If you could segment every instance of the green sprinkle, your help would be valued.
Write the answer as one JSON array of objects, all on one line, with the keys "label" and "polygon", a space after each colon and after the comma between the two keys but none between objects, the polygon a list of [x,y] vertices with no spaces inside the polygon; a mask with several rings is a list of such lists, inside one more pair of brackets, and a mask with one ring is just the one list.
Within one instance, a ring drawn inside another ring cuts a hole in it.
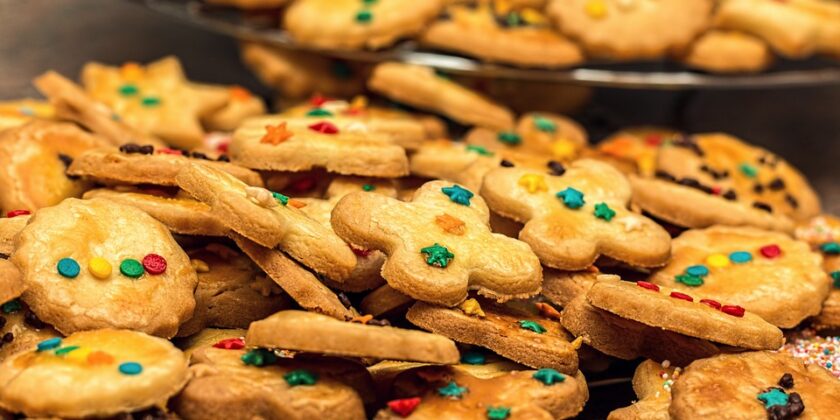
[{"label": "green sprinkle", "polygon": [[362,187],[363,190],[367,192],[374,191],[376,188],[376,186],[371,184],[364,184]]},{"label": "green sprinkle", "polygon": [[79,346],[73,345],[71,346],[66,346],[55,350],[55,355],[60,356],[66,355],[67,354],[80,348]]},{"label": "green sprinkle", "polygon": [[504,420],[508,418],[510,414],[511,409],[507,407],[498,406],[500,407],[493,407],[491,406],[487,408],[486,416],[490,420]]},{"label": "green sprinkle", "polygon": [[506,17],[506,23],[508,27],[514,27],[521,26],[522,24],[522,20],[519,14],[515,12],[510,12]]},{"label": "green sprinkle", "polygon": [[840,271],[834,271],[830,273],[830,275],[833,280],[833,287],[836,288],[840,289]]},{"label": "green sprinkle", "polygon": [[520,144],[522,140],[520,135],[511,131],[499,132],[497,136],[498,141],[511,146]]},{"label": "green sprinkle", "polygon": [[277,356],[272,352],[265,349],[259,348],[250,351],[242,355],[241,358],[242,362],[247,365],[260,367],[272,364],[276,362]]},{"label": "green sprinkle", "polygon": [[288,373],[283,376],[285,380],[289,386],[308,386],[315,385],[317,381],[317,375],[314,374],[306,370],[301,369],[295,370]]},{"label": "green sprinkle", "polygon": [[473,351],[468,351],[463,354],[460,359],[461,363],[465,364],[474,365],[483,365],[486,361],[485,355],[479,352]]},{"label": "green sprinkle", "polygon": [[309,117],[329,117],[334,116],[332,115],[334,114],[327,110],[320,108],[313,108],[312,110],[308,111],[306,115]]},{"label": "green sprinkle", "polygon": [[121,95],[126,96],[132,96],[138,93],[139,90],[136,85],[132,84],[126,84],[119,87],[118,91]]},{"label": "green sprinkle", "polygon": [[787,394],[782,390],[778,388],[771,388],[765,392],[758,394],[757,399],[764,403],[765,408],[770,408],[774,406],[783,406],[787,405],[789,399]]},{"label": "green sprinkle", "polygon": [[557,126],[555,122],[550,119],[540,116],[534,116],[533,119],[534,124],[537,129],[544,132],[551,133],[556,132]]},{"label": "green sprinkle", "polygon": [[365,24],[370,23],[373,19],[373,13],[369,10],[365,9],[358,12],[355,17],[356,22]]},{"label": "green sprinkle", "polygon": [[143,275],[144,271],[142,264],[138,261],[134,259],[124,259],[121,263],[119,268],[121,273],[126,276],[132,278],[138,278]]},{"label": "green sprinkle", "polygon": [[458,386],[456,382],[451,381],[445,386],[437,389],[438,394],[442,396],[456,399],[460,399],[464,393],[466,393],[468,389],[466,387],[462,387]]},{"label": "green sprinkle", "polygon": [[605,220],[609,222],[615,216],[616,212],[610,208],[606,203],[599,203],[594,206],[594,213],[595,217]]},{"label": "green sprinkle", "polygon": [[442,268],[446,268],[452,259],[456,256],[446,248],[436,243],[434,245],[420,249],[421,254],[426,254],[426,262],[428,265],[435,266]]},{"label": "green sprinkle", "polygon": [[565,381],[565,376],[554,369],[548,368],[543,368],[534,373],[532,377],[546,385],[552,385],[556,383],[561,383]]},{"label": "green sprinkle", "polygon": [[756,177],[758,173],[758,169],[754,166],[750,164],[746,163],[743,163],[739,165],[739,167],[740,171],[746,176],[750,178],[754,178]]},{"label": "green sprinkle", "polygon": [[538,334],[544,334],[547,330],[543,326],[538,323],[534,321],[528,320],[520,320],[518,321],[520,328],[529,330],[534,332]]},{"label": "green sprinkle", "polygon": [[485,148],[481,146],[475,145],[467,145],[465,149],[467,151],[475,152],[476,153],[482,156],[493,156],[494,154],[495,153],[489,151]]},{"label": "green sprinkle", "polygon": [[703,285],[704,281],[701,277],[689,274],[682,274],[675,276],[675,282],[682,283],[688,286],[697,287]]},{"label": "green sprinkle", "polygon": [[276,192],[272,192],[272,195],[274,198],[276,200],[284,206],[288,205],[289,197],[282,194]]},{"label": "green sprinkle", "polygon": [[834,255],[835,254],[840,254],[840,243],[836,242],[826,242],[826,243],[821,244],[820,249],[823,253],[828,254]]},{"label": "green sprinkle", "polygon": [[0,308],[4,314],[8,314],[16,312],[22,309],[21,303],[16,298],[3,304]]},{"label": "green sprinkle", "polygon": [[556,197],[562,200],[565,206],[571,209],[577,209],[581,207],[585,204],[584,197],[582,192],[568,186],[565,190],[556,193]]},{"label": "green sprinkle", "polygon": [[160,98],[156,97],[148,96],[150,97],[143,97],[140,104],[146,107],[154,107],[159,106],[161,102]]}]

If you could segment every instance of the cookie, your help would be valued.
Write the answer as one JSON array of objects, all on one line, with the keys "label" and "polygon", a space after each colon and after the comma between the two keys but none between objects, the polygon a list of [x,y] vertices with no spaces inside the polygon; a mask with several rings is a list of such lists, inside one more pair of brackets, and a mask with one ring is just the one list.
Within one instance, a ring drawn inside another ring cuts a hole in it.
[{"label": "cookie", "polygon": [[7,213],[7,217],[0,218],[0,256],[8,256],[12,254],[15,248],[16,242],[16,238],[19,233],[28,222],[30,218],[30,212],[26,210],[20,210]]},{"label": "cookie", "polygon": [[672,387],[672,400],[669,413],[674,419],[690,419],[724,415],[734,418],[794,418],[804,414],[805,418],[832,418],[836,412],[836,402],[840,395],[840,387],[836,378],[818,366],[806,366],[800,361],[782,353],[766,352],[749,352],[737,354],[727,354],[697,361],[686,367],[682,374]]},{"label": "cookie", "polygon": [[386,135],[370,133],[366,125],[350,119],[314,118],[289,118],[269,116],[249,119],[243,123],[235,133],[229,149],[232,161],[240,165],[254,169],[297,172],[310,170],[316,167],[340,174],[383,177],[399,177],[408,174],[408,164],[404,149],[396,144]]},{"label": "cookie", "polygon": [[674,363],[685,365],[694,360],[709,357],[719,353],[720,349],[711,342],[648,326],[642,323],[623,318],[606,311],[596,308],[589,303],[585,294],[572,299],[563,309],[561,320],[564,328],[597,351],[619,359],[632,360],[643,357],[659,361],[670,360]]},{"label": "cookie", "polygon": [[346,62],[303,51],[294,51],[251,42],[243,42],[240,46],[240,53],[242,61],[257,77],[262,83],[278,91],[286,98],[304,98],[314,93],[343,97],[361,93],[364,89],[364,69]]},{"label": "cookie", "polygon": [[838,242],[840,238],[840,219],[829,215],[820,215],[798,226],[795,231],[795,238],[808,243],[814,251],[820,252],[823,256],[823,268],[830,277],[832,286],[828,296],[822,304],[822,309],[818,315],[811,319],[811,326],[822,332],[837,332],[840,328],[840,279],[840,246]]},{"label": "cookie", "polygon": [[55,109],[47,102],[28,98],[26,99],[0,101],[0,131],[10,128],[21,126],[31,121],[43,119],[50,120],[55,117]]},{"label": "cookie", "polygon": [[357,315],[355,311],[341,302],[336,294],[316,278],[313,274],[302,267],[280,251],[266,248],[239,235],[231,233],[231,237],[239,247],[246,254],[297,303],[303,308],[330,316],[337,319],[344,320],[350,319]]},{"label": "cookie", "polygon": [[186,235],[217,236],[226,236],[229,230],[222,221],[211,212],[209,206],[184,195],[183,193],[173,195],[163,190],[137,188],[133,187],[117,187],[113,189],[98,189],[87,191],[82,197],[86,199],[97,198],[107,199],[118,203],[135,207],[147,213],[162,223],[174,233]]},{"label": "cookie", "polygon": [[261,273],[258,267],[245,255],[218,243],[210,243],[206,247],[187,251],[198,277],[198,285],[195,291],[196,307],[192,317],[179,328],[178,336],[186,336],[194,334],[207,327],[226,328],[247,328],[250,323],[264,318],[291,305],[291,301],[278,285]]},{"label": "cookie", "polygon": [[263,100],[241,86],[232,86],[228,88],[228,100],[225,106],[202,118],[202,121],[208,129],[227,132],[232,132],[247,118],[261,115],[266,113],[266,108]]},{"label": "cookie", "polygon": [[[419,2],[408,0],[388,0],[371,3],[360,2],[356,0],[304,0],[294,2],[285,13],[283,20],[283,26],[297,43],[322,49],[360,49],[364,48],[377,49],[387,47],[401,38],[414,35],[421,31],[427,23],[439,13],[443,6],[443,0],[430,0]],[[329,26],[322,23],[330,22]]]},{"label": "cookie", "polygon": [[433,48],[461,53],[489,62],[497,62],[527,67],[561,68],[577,64],[583,60],[582,52],[578,46],[552,29],[550,23],[540,10],[531,7],[515,8],[506,6],[506,1],[484,1],[476,5],[451,5],[447,7],[443,18],[431,24],[419,38],[422,43]]},{"label": "cookie", "polygon": [[82,83],[89,94],[95,99],[104,103],[116,112],[120,119],[136,129],[162,139],[177,147],[191,149],[200,146],[205,133],[198,119],[207,116],[225,106],[229,99],[227,89],[197,85],[187,80],[180,63],[177,58],[170,56],[144,66],[134,63],[127,63],[117,68],[94,62],[87,63],[82,70]]},{"label": "cookie", "polygon": [[580,42],[587,54],[595,57],[622,60],[657,58],[669,52],[678,51],[686,47],[710,22],[710,14],[713,4],[711,0],[662,0],[656,1],[644,0],[622,1],[600,0],[552,0],[547,7],[547,13],[563,34]]},{"label": "cookie", "polygon": [[754,73],[765,69],[773,63],[773,56],[768,46],[761,40],[750,35],[735,31],[714,30],[705,33],[694,42],[681,60],[690,67],[718,73]]},{"label": "cookie", "polygon": [[398,102],[404,103],[422,109],[441,114],[465,125],[473,125],[500,130],[507,130],[512,128],[514,124],[512,112],[501,105],[448,79],[437,74],[431,68],[415,65],[392,62],[386,62],[376,66],[368,82],[368,88]]},{"label": "cookie", "polygon": [[23,281],[22,274],[18,268],[12,263],[4,259],[0,259],[0,302],[8,302],[20,296],[24,291],[26,287]]},{"label": "cookie", "polygon": [[787,342],[784,346],[781,351],[790,355],[800,360],[803,364],[818,366],[824,368],[834,376],[840,379],[840,352],[838,352],[838,345],[840,345],[840,336],[824,336],[816,335],[813,330],[804,330],[802,334],[798,334],[788,338]]},{"label": "cookie", "polygon": [[551,269],[545,269],[544,276],[543,286],[541,294],[552,303],[559,306],[564,307],[577,297],[585,294],[595,282],[597,277],[601,275],[598,271],[592,270],[570,272]]},{"label": "cookie", "polygon": [[793,7],[807,12],[819,22],[816,51],[820,53],[835,57],[840,56],[840,19],[840,6],[834,2],[822,0],[794,0],[789,4]]},{"label": "cookie", "polygon": [[69,175],[82,177],[106,183],[150,184],[168,186],[177,186],[175,178],[181,168],[196,162],[219,171],[225,172],[247,184],[260,187],[263,183],[258,173],[234,164],[223,161],[227,158],[216,161],[211,160],[202,153],[192,153],[166,148],[155,148],[150,145],[125,144],[117,150],[104,148],[89,151],[75,158],[67,171]]},{"label": "cookie", "polygon": [[363,402],[358,393],[348,382],[347,377],[354,376],[370,382],[369,375],[364,368],[351,362],[334,359],[301,360],[280,358],[267,351],[245,351],[242,340],[235,338],[222,340],[212,345],[199,348],[191,356],[191,366],[192,378],[174,402],[174,411],[184,419],[274,418],[295,419],[366,419]]},{"label": "cookie", "polygon": [[333,232],[305,214],[298,206],[304,203],[262,188],[249,186],[226,173],[201,164],[191,164],[182,168],[177,177],[179,186],[193,196],[211,207],[213,213],[218,217],[232,230],[264,246],[273,248],[278,246],[298,261],[335,281],[340,281],[350,275],[355,266],[356,258],[349,246]]},{"label": "cookie", "polygon": [[0,306],[0,362],[17,353],[35,348],[38,343],[48,339],[62,336],[58,332],[42,321],[23,303],[18,299],[3,302]]},{"label": "cookie", "polygon": [[[244,340],[247,329],[229,329],[205,328],[194,334],[187,337],[180,337],[173,340],[177,347],[182,350],[189,359],[194,351],[210,346],[224,340],[227,343],[239,343],[239,340]],[[228,345],[228,347],[239,347],[235,345]],[[237,340],[227,340],[229,339],[239,339]],[[219,345],[224,347],[224,344]]]},{"label": "cookie", "polygon": [[583,127],[571,119],[561,115],[545,113],[529,113],[521,116],[513,130],[495,131],[485,128],[476,128],[470,131],[465,138],[466,143],[476,146],[480,146],[492,151],[505,150],[550,157],[563,162],[570,161],[579,156],[587,144],[587,134]]},{"label": "cookie", "polygon": [[[248,346],[280,349],[346,357],[358,357],[446,364],[455,364],[459,359],[459,354],[453,342],[445,337],[434,334],[385,326],[344,322],[317,313],[289,310],[279,312],[263,320],[254,322],[249,327],[245,340]],[[323,340],[312,339],[320,336]]]},{"label": "cookie", "polygon": [[816,48],[819,35],[819,22],[807,12],[781,3],[765,0],[737,0],[723,2],[717,10],[715,16],[715,25],[722,28],[747,32],[764,40],[778,53],[789,58],[801,58],[806,57],[813,53]]},{"label": "cookie", "polygon": [[391,287],[418,300],[450,306],[456,305],[466,299],[468,290],[475,289],[479,294],[501,301],[516,297],[528,297],[538,293],[543,274],[538,260],[525,243],[502,235],[492,233],[489,226],[489,211],[482,197],[458,185],[442,181],[431,181],[418,188],[410,202],[403,202],[382,195],[357,192],[346,195],[333,209],[331,222],[336,233],[349,242],[370,249],[380,250],[388,256],[382,268],[382,275]]},{"label": "cookie", "polygon": [[385,284],[367,294],[361,301],[359,305],[360,311],[365,314],[369,314],[376,318],[391,313],[400,309],[405,309],[416,300],[396,290],[389,285]]},{"label": "cookie", "polygon": [[108,106],[91,98],[80,86],[56,72],[48,71],[35,79],[33,83],[42,94],[47,97],[54,108],[56,118],[73,122],[78,124],[97,134],[116,146],[128,143],[145,144],[152,144],[159,147],[164,145],[160,140],[127,124]]},{"label": "cookie", "polygon": [[67,175],[66,171],[71,162],[86,151],[108,145],[104,140],[81,130],[72,124],[41,121],[34,121],[23,126],[0,132],[0,209],[4,213],[16,210],[27,210],[32,211],[57,204],[66,197],[77,197],[90,185],[86,182]]},{"label": "cookie", "polygon": [[653,177],[656,171],[657,157],[661,146],[670,144],[674,141],[681,139],[680,133],[664,127],[650,126],[641,126],[623,129],[598,143],[595,147],[600,156],[598,160],[605,160],[626,174],[639,174],[645,177]]},{"label": "cookie", "polygon": [[572,375],[565,375],[553,369],[527,370],[510,363],[500,362],[483,365],[463,364],[447,367],[423,366],[400,373],[396,378],[390,391],[393,399],[387,402],[387,407],[378,412],[375,419],[386,420],[405,418],[414,419],[460,418],[467,419],[563,419],[573,417],[581,411],[589,396],[585,378],[579,371]]},{"label": "cookie", "polygon": [[818,314],[831,286],[831,281],[821,268],[821,256],[811,251],[806,243],[794,240],[784,234],[750,228],[719,227],[687,231],[673,241],[673,253],[671,261],[666,266],[652,274],[650,282],[689,294],[698,294],[725,304],[729,303],[739,305],[769,322],[782,328],[793,328],[807,317]]},{"label": "cookie", "polygon": [[499,168],[487,173],[480,192],[492,209],[501,215],[525,224],[518,238],[529,244],[545,266],[566,270],[580,270],[590,266],[601,255],[635,266],[653,267],[665,264],[670,256],[670,237],[666,231],[648,218],[631,212],[627,207],[631,194],[630,185],[621,173],[608,164],[590,159],[582,159],[565,166],[559,175],[544,175],[522,168]]},{"label": "cookie", "polygon": [[134,331],[105,329],[76,333],[64,339],[54,338],[40,342],[36,347],[8,358],[0,366],[0,406],[9,411],[32,417],[68,417],[75,418],[91,416],[104,417],[135,411],[154,406],[164,406],[168,398],[180,391],[189,378],[187,361],[182,352],[165,340]]},{"label": "cookie", "polygon": [[284,6],[289,0],[206,0],[206,3],[213,5],[234,7],[238,9],[247,10],[255,10],[259,11],[261,10],[278,8]]},{"label": "cookie", "polygon": [[633,185],[633,202],[643,210],[658,218],[682,227],[699,228],[715,225],[749,226],[790,232],[793,228],[791,220],[805,220],[818,214],[820,210],[819,199],[804,177],[787,162],[767,151],[725,134],[705,134],[686,137],[671,143],[672,147],[663,147],[658,153],[656,179],[630,178]]},{"label": "cookie", "polygon": [[174,240],[167,228],[139,209],[102,199],[80,200],[67,198],[62,204],[38,211],[19,235],[17,248],[11,259],[21,270],[27,289],[22,298],[40,318],[66,335],[82,330],[110,327],[130,329],[169,338],[175,334],[180,324],[191,317],[195,304],[193,292],[198,281],[188,257]]},{"label": "cookie", "polygon": [[505,304],[496,304],[486,300],[469,299],[456,308],[449,308],[432,305],[422,302],[415,303],[409,310],[406,317],[410,322],[422,328],[450,338],[458,342],[485,347],[504,357],[533,368],[551,368],[567,374],[574,374],[578,368],[578,357],[576,346],[570,342],[571,337],[562,327],[559,321],[560,313],[552,308],[529,302],[509,302]]},{"label": "cookie", "polygon": [[728,303],[677,292],[645,282],[625,282],[613,276],[600,276],[586,294],[586,298],[591,305],[624,318],[639,322],[649,326],[734,347],[756,350],[776,350],[783,344],[784,339],[781,331],[755,314],[745,311],[742,307]]},{"label": "cookie", "polygon": [[682,368],[673,366],[669,361],[658,363],[651,360],[645,360],[637,366],[632,381],[634,391],[639,400],[627,407],[620,408],[612,411],[606,419],[611,420],[633,420],[637,419],[660,420],[666,420],[670,419],[668,412],[671,396],[671,388],[674,382],[681,374]]}]

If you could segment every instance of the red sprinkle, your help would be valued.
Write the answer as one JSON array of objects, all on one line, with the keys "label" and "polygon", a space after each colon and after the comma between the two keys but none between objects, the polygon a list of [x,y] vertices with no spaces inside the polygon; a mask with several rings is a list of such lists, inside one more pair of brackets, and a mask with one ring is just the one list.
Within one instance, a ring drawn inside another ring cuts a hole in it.
[{"label": "red sprinkle", "polygon": [[745,313],[745,308],[737,305],[722,305],[721,311],[727,314],[737,317],[743,317]]},{"label": "red sprinkle", "polygon": [[310,100],[311,104],[316,107],[320,107],[327,102],[331,101],[332,99],[321,95],[319,94],[315,94]]},{"label": "red sprinkle", "polygon": [[687,301],[689,302],[693,302],[693,298],[691,296],[678,292],[674,291],[670,293],[670,297]]},{"label": "red sprinkle", "polygon": [[314,131],[325,134],[336,134],[340,131],[333,123],[322,121],[308,126],[308,128]]},{"label": "red sprinkle", "polygon": [[243,339],[239,338],[230,338],[228,339],[224,339],[214,344],[213,347],[216,348],[228,350],[237,350],[245,348],[245,343]]},{"label": "red sprinkle", "polygon": [[778,257],[782,254],[782,250],[778,245],[774,244],[770,244],[760,248],[760,253],[765,257],[769,259],[773,259]]},{"label": "red sprinkle", "polygon": [[7,212],[7,217],[10,218],[16,217],[18,216],[29,215],[32,213],[28,210],[18,209],[20,210],[14,210]]},{"label": "red sprinkle", "polygon": [[355,246],[350,245],[350,247],[353,253],[357,256],[364,258],[368,256],[372,251],[367,249],[363,249],[354,247]]},{"label": "red sprinkle", "polygon": [[156,254],[148,254],[143,258],[142,263],[143,267],[149,274],[154,275],[158,275],[163,273],[166,271],[167,265],[165,258]]},{"label": "red sprinkle", "polygon": [[182,151],[169,148],[161,148],[156,151],[161,154],[178,155],[182,155],[183,153]]},{"label": "red sprinkle", "polygon": [[720,186],[714,186],[710,188],[713,195],[720,195],[722,190]]},{"label": "red sprinkle", "polygon": [[658,285],[649,282],[643,281],[638,281],[636,282],[637,286],[650,290],[654,291],[659,292],[660,289]]},{"label": "red sprinkle", "polygon": [[229,142],[225,142],[219,144],[216,149],[219,153],[225,154],[228,152],[229,146]]},{"label": "red sprinkle", "polygon": [[710,299],[701,299],[700,302],[701,303],[705,304],[717,310],[720,310],[722,305],[718,302],[714,300]]},{"label": "red sprinkle", "polygon": [[645,137],[645,142],[647,145],[654,146],[659,146],[662,142],[662,136],[658,134],[650,134]]},{"label": "red sprinkle", "polygon": [[416,408],[421,402],[421,398],[417,397],[408,398],[393,400],[388,402],[387,404],[390,410],[396,414],[402,417],[406,417],[410,415]]}]

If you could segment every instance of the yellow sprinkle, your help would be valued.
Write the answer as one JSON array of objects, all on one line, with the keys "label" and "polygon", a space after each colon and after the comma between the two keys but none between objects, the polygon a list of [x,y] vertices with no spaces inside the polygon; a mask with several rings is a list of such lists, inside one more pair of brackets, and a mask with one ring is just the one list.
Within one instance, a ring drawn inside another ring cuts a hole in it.
[{"label": "yellow sprinkle", "polygon": [[198,273],[205,273],[210,271],[209,265],[205,262],[203,260],[197,259],[191,259],[190,262],[193,269]]},{"label": "yellow sprinkle", "polygon": [[80,348],[66,354],[64,357],[66,360],[71,361],[75,363],[86,363],[88,355],[93,351],[88,348],[84,347],[80,347]]},{"label": "yellow sprinkle", "polygon": [[554,142],[551,147],[552,148],[552,152],[555,158],[563,160],[569,160],[575,157],[576,151],[576,145],[572,141],[565,139],[561,139]]},{"label": "yellow sprinkle", "polygon": [[607,8],[606,4],[604,0],[590,0],[585,6],[585,10],[587,14],[591,17],[595,19],[601,19],[607,16]]},{"label": "yellow sprinkle", "polygon": [[463,311],[466,314],[471,316],[475,315],[481,318],[485,317],[485,314],[477,300],[471,297],[459,305],[459,309]]},{"label": "yellow sprinkle", "polygon": [[512,7],[510,0],[496,0],[494,3],[496,13],[500,15],[506,15],[511,11]]},{"label": "yellow sprinkle", "polygon": [[639,157],[637,163],[641,174],[647,176],[652,176],[655,171],[655,157],[650,154],[646,154]]},{"label": "yellow sprinkle", "polygon": [[537,10],[532,8],[524,8],[520,13],[522,20],[531,25],[542,25],[547,23],[545,16]]},{"label": "yellow sprinkle", "polygon": [[99,279],[107,279],[111,274],[112,270],[112,266],[108,261],[103,258],[99,257],[94,257],[89,261],[88,268],[91,274],[95,277]]},{"label": "yellow sprinkle", "polygon": [[729,266],[730,262],[729,258],[723,254],[712,254],[707,257],[706,262],[709,266],[719,268]]},{"label": "yellow sprinkle", "polygon": [[548,191],[548,187],[543,176],[536,174],[526,174],[522,175],[518,181],[518,185],[524,187],[529,193],[533,194],[537,192],[543,192]]},{"label": "yellow sprinkle", "polygon": [[575,350],[578,350],[581,346],[583,341],[583,337],[577,337],[570,343]]},{"label": "yellow sprinkle", "polygon": [[350,105],[350,109],[355,110],[361,110],[365,109],[368,105],[368,100],[365,96],[361,95],[356,95],[352,100]]}]

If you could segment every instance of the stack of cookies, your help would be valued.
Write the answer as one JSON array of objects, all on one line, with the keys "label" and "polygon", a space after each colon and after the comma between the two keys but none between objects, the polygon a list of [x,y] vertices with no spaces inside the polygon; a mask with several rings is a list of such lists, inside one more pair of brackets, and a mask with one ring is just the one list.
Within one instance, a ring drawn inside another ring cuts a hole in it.
[{"label": "stack of cookies", "polygon": [[[837,331],[840,327],[840,219],[821,214],[820,201],[804,177],[780,156],[724,133],[688,134],[660,128],[628,128],[591,147],[585,129],[564,115],[540,112],[521,115],[426,68],[389,62],[375,67],[367,81],[370,90],[405,106],[398,109],[363,96],[341,99],[319,95],[269,116],[261,99],[239,87],[200,84],[187,79],[176,58],[168,58],[146,65],[85,65],[80,84],[50,71],[33,82],[47,99],[13,101],[0,105],[0,256],[0,416],[49,418],[322,419],[559,419],[579,416],[589,399],[588,374],[609,371],[611,365],[638,366],[632,383],[639,400],[619,401],[609,418],[832,418],[840,407]],[[354,2],[377,13],[385,2]],[[455,141],[447,133],[455,123],[465,130]],[[320,2],[298,1],[296,14]],[[416,9],[436,2],[411,2]]]}]

